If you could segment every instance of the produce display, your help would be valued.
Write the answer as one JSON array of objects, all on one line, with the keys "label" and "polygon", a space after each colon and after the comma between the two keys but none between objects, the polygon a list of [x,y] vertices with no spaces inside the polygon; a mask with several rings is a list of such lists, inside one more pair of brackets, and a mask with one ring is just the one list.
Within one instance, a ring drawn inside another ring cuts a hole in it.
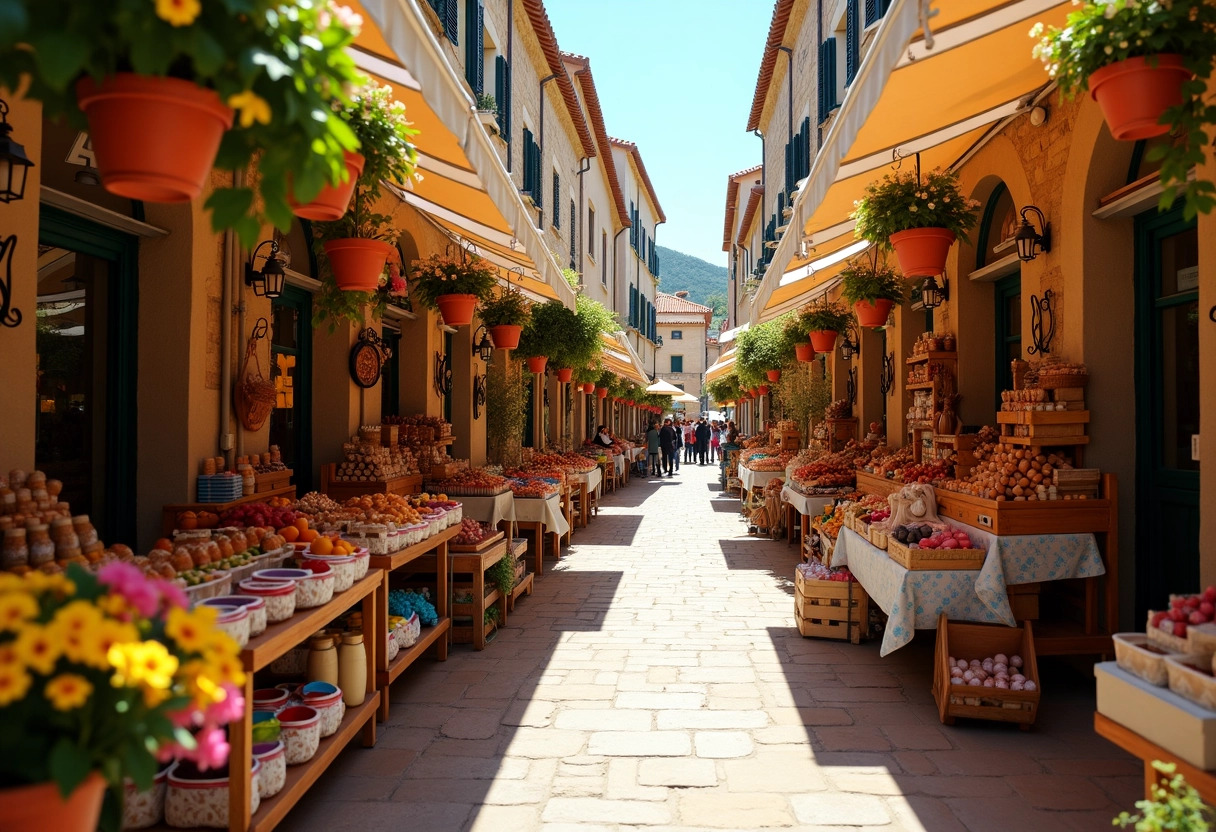
[{"label": "produce display", "polygon": [[252,527],[244,529],[227,529],[214,531],[205,539],[189,538],[178,541],[160,539],[146,556],[135,556],[131,548],[117,543],[109,548],[96,563],[97,567],[116,561],[128,562],[138,567],[148,576],[174,580],[179,586],[188,587],[210,582],[222,577],[230,570],[249,565],[261,554],[281,550],[287,543],[284,537],[268,527]]},{"label": "produce display", "polygon": [[568,452],[548,452],[534,455],[532,459],[532,465],[542,467],[565,470],[571,473],[586,473],[594,470],[598,465],[584,454]]},{"label": "produce display", "polygon": [[470,468],[463,471],[457,472],[454,476],[432,484],[433,488],[440,489],[446,494],[461,496],[492,496],[509,490],[508,479],[480,468]]},{"label": "produce display", "polygon": [[389,416],[384,418],[384,424],[399,425],[399,442],[403,444],[424,439],[429,440],[446,437],[452,434],[452,425],[439,417],[415,414],[402,416]]},{"label": "produce display", "polygon": [[[301,515],[290,507],[290,502],[283,501],[273,504],[266,502],[245,503],[229,508],[219,515],[218,521],[220,526],[252,526],[280,528],[293,525]],[[179,528],[186,529],[190,527],[181,524],[179,515]]]},{"label": "produce display", "polygon": [[931,549],[972,549],[976,548],[967,532],[942,524],[908,524],[898,526],[888,532],[895,540],[912,548]]},{"label": "produce display", "polygon": [[830,419],[844,419],[852,417],[852,404],[846,399],[842,399],[831,402],[825,409],[825,418]]},{"label": "produce display", "polygon": [[846,567],[829,567],[817,560],[813,559],[807,562],[798,564],[796,568],[804,578],[816,580],[826,580],[840,582],[856,582],[857,580]]},{"label": "produce display", "polygon": [[276,445],[270,445],[267,453],[260,455],[251,455],[250,459],[250,463],[256,473],[273,473],[288,470],[286,465],[282,462],[280,448]]},{"label": "produce display", "polygon": [[452,542],[458,545],[475,546],[497,534],[497,530],[493,529],[488,525],[471,518],[464,518],[461,523],[460,531]]},{"label": "produce display", "polygon": [[919,463],[909,464],[898,471],[896,479],[906,483],[915,483],[934,484],[953,477],[955,466],[955,460],[951,457]]},{"label": "produce display", "polygon": [[814,517],[811,522],[811,529],[834,540],[839,536],[840,529],[844,522],[847,506],[844,502],[834,506],[826,507],[823,513]]},{"label": "produce display", "polygon": [[876,449],[862,467],[866,471],[883,477],[894,478],[906,467],[914,463],[913,451],[911,447],[905,447],[892,450],[883,447]]},{"label": "produce display", "polygon": [[388,608],[390,615],[408,618],[412,615],[416,614],[423,625],[430,626],[435,625],[438,621],[438,615],[435,606],[431,601],[429,588],[418,590],[396,589],[389,591]]},{"label": "produce display", "polygon": [[919,336],[913,344],[912,352],[915,357],[931,352],[952,352],[956,351],[957,341],[956,336],[952,333],[932,333],[926,332]]},{"label": "produce display", "polygon": [[792,472],[791,479],[801,489],[811,488],[836,487],[853,485],[855,478],[855,473],[852,466],[828,455],[821,461],[808,463],[797,468]]},{"label": "produce display", "polygon": [[941,485],[946,490],[969,494],[986,499],[1023,501],[1068,499],[1086,499],[1085,495],[1059,494],[1053,483],[1052,472],[1057,469],[1072,469],[1071,463],[1057,453],[1045,453],[1041,446],[1017,447],[1000,442],[981,459],[981,452],[976,452],[977,463],[965,480],[945,480]]},{"label": "produce display", "polygon": [[1007,655],[1002,652],[980,659],[957,659],[953,657],[948,658],[952,684],[1004,689],[1033,691],[1037,688],[1036,683],[1021,673],[1024,663],[1020,655]]},{"label": "produce display", "polygon": [[1068,411],[1068,403],[1064,401],[1053,401],[1050,390],[1039,388],[1028,389],[1008,390],[1002,391],[1001,395],[1002,403],[1000,409],[1003,412],[1040,411]]},{"label": "produce display", "polygon": [[508,478],[508,485],[516,498],[545,498],[557,493],[559,489],[558,485],[543,479],[537,478],[522,479],[518,478]]},{"label": "produce display", "polygon": [[69,504],[58,499],[64,485],[59,480],[49,479],[42,470],[30,473],[15,468],[6,476],[0,473],[0,534],[4,538],[0,552],[0,568],[21,574],[34,569],[58,573],[67,563],[76,562],[86,565],[98,559],[105,548],[87,514],[72,516]]},{"label": "produce display", "polygon": [[762,472],[784,472],[788,463],[793,456],[789,454],[779,454],[774,456],[756,457],[749,459],[744,463],[747,468],[753,471]]},{"label": "produce display", "polygon": [[1209,586],[1201,594],[1187,595],[1173,595],[1170,599],[1170,610],[1151,612],[1148,627],[1157,628],[1170,635],[1181,638],[1187,637],[1188,627],[1212,623],[1216,618],[1216,587]]},{"label": "produce display", "polygon": [[[341,482],[377,482],[416,474],[420,471],[414,453],[410,450],[399,446],[385,447],[379,443],[379,429],[373,431],[364,427],[359,434],[343,444],[343,460],[335,467],[334,480]],[[374,442],[370,437],[375,434]]]}]

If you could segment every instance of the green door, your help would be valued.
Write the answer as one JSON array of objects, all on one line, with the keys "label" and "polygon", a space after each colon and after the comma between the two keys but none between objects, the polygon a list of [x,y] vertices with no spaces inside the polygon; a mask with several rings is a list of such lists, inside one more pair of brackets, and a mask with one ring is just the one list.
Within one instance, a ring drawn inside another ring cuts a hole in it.
[{"label": "green door", "polygon": [[292,469],[298,495],[313,490],[311,419],[312,411],[312,294],[288,285],[282,295],[272,302],[272,379],[279,390],[279,398],[270,422],[270,444],[279,445],[284,463]]},{"label": "green door", "polygon": [[1021,284],[1020,273],[1003,278],[994,284],[995,308],[995,353],[996,406],[999,411],[1001,405],[1000,396],[1001,391],[1013,389],[1012,361],[1023,357],[1022,353]]},{"label": "green door", "polygon": [[1180,207],[1163,214],[1151,210],[1136,219],[1136,267],[1135,370],[1137,413],[1136,500],[1137,540],[1136,577],[1138,614],[1166,603],[1168,593],[1199,589],[1199,463],[1192,455],[1192,441],[1199,431],[1198,235],[1196,221],[1184,222]]}]

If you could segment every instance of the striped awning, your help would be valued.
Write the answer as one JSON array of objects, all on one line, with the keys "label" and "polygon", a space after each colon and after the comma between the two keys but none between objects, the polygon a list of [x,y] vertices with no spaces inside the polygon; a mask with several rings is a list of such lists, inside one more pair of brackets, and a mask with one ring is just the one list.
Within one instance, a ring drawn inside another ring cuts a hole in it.
[{"label": "striped awning", "polygon": [[415,0],[363,0],[347,4],[364,17],[364,26],[352,51],[360,69],[382,84],[392,86],[395,98],[406,104],[406,115],[419,132],[416,138],[422,179],[407,189],[392,188],[399,198],[424,214],[437,227],[498,266],[504,283],[510,280],[535,300],[557,299],[573,309],[575,296],[537,230],[531,210],[524,204],[487,133],[477,118],[474,103],[445,57]]},{"label": "striped awning", "polygon": [[644,387],[651,383],[640,360],[629,344],[624,332],[619,331],[613,334],[601,333],[602,348],[600,358],[604,368],[626,380]]},{"label": "striped awning", "polygon": [[719,359],[706,370],[705,378],[706,384],[730,374],[735,368],[735,350],[730,350],[722,355]]},{"label": "striped awning", "polygon": [[[810,175],[794,198],[790,231],[783,236],[753,302],[751,321],[770,320],[835,276],[845,265],[841,260],[819,269],[807,268],[856,243],[850,213],[867,185],[886,174],[894,164],[913,165],[918,152],[922,171],[959,165],[1007,120],[1030,109],[1051,81],[1039,61],[1032,56],[1033,42],[1028,33],[1035,21],[1062,26],[1071,3],[1047,0],[894,0],[875,34],[873,42],[831,123],[824,144],[814,159]],[[928,29],[922,27],[922,8],[931,8]]]}]

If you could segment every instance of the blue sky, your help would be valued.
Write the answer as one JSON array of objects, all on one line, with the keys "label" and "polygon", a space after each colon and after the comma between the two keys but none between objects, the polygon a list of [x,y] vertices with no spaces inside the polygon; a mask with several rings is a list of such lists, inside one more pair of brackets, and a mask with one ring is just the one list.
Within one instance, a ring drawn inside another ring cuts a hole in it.
[{"label": "blue sky", "polygon": [[546,6],[561,49],[589,57],[609,135],[637,142],[668,222],[657,231],[657,243],[725,267],[727,258],[721,247],[726,178],[731,173],[760,163],[761,140],[745,130],[763,46],[772,12],[772,0],[547,0]]}]

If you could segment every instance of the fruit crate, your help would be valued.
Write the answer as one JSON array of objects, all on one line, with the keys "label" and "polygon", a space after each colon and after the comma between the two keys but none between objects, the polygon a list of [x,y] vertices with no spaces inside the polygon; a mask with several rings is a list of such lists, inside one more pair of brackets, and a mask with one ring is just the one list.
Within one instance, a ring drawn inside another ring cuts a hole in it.
[{"label": "fruit crate", "polygon": [[293,474],[292,468],[279,471],[255,474],[255,493],[261,493],[271,491],[289,485]]},{"label": "fruit crate", "polygon": [[949,571],[958,570],[969,571],[981,569],[988,552],[980,549],[929,549],[913,548],[888,535],[886,550],[889,558],[910,571]]},{"label": "fruit crate", "polygon": [[[980,624],[951,622],[944,613],[939,616],[935,653],[932,689],[942,724],[952,725],[958,717],[1017,723],[1025,731],[1035,722],[1039,706],[1041,691],[1031,624],[1028,620],[1020,627],[1009,627],[997,624]],[[952,684],[947,659],[981,659],[999,653],[1022,656],[1023,661],[1022,674],[1035,684],[1035,691],[1023,691]]]},{"label": "fruit crate", "polygon": [[854,581],[835,581],[805,578],[800,571],[795,570],[795,620],[801,636],[846,640],[856,644],[868,635],[869,605],[868,595],[862,586]]}]

